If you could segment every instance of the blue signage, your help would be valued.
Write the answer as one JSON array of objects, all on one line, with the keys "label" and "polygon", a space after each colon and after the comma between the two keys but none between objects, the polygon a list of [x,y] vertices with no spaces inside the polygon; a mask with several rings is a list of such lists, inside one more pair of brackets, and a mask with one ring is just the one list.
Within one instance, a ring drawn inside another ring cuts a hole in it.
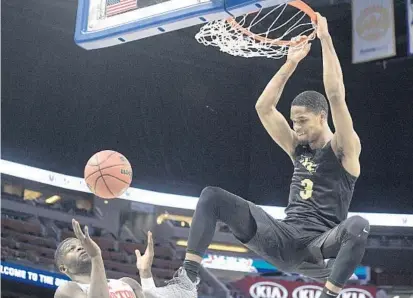
[{"label": "blue signage", "polygon": [[33,285],[55,289],[63,283],[67,282],[70,279],[65,275],[47,271],[37,269],[12,263],[6,262],[1,262],[0,265],[1,278],[4,279],[27,283]]}]

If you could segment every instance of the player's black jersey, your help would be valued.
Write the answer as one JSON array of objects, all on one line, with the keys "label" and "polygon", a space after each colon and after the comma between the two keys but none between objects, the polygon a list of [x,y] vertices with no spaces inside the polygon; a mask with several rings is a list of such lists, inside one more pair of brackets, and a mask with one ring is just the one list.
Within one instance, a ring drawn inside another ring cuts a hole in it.
[{"label": "player's black jersey", "polygon": [[302,220],[309,225],[314,224],[332,228],[347,218],[349,206],[352,198],[355,183],[357,178],[349,174],[343,167],[331,147],[331,143],[329,141],[323,148],[313,150],[308,146],[298,145],[295,151],[294,158],[294,172],[290,188],[289,203],[286,209],[287,220]]}]

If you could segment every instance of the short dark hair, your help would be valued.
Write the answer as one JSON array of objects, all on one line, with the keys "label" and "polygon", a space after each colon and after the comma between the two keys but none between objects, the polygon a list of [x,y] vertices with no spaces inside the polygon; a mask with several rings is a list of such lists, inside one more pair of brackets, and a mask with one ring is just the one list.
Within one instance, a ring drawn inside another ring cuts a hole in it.
[{"label": "short dark hair", "polygon": [[311,111],[316,114],[320,114],[323,110],[328,116],[329,111],[329,107],[326,99],[323,94],[320,93],[315,91],[305,91],[296,96],[293,101],[291,105],[292,106],[303,106],[310,110]]},{"label": "short dark hair", "polygon": [[78,239],[76,238],[71,237],[67,238],[60,243],[56,249],[54,257],[55,264],[57,267],[58,269],[63,263],[64,253],[69,242],[76,240]]}]

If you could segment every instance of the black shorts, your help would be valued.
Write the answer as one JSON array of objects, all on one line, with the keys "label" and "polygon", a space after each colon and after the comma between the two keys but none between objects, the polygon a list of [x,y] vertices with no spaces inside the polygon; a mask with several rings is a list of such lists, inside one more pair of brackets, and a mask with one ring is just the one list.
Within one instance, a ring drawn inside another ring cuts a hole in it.
[{"label": "black shorts", "polygon": [[257,229],[253,238],[244,245],[267,261],[275,266],[282,271],[301,274],[319,281],[325,281],[330,274],[332,268],[323,261],[329,258],[335,258],[341,245],[337,240],[336,234],[338,233],[339,226],[332,229],[324,227],[324,232],[320,229],[303,229],[301,225],[287,221],[277,220],[268,214],[260,207],[248,201],[251,213],[255,220],[257,225]]}]

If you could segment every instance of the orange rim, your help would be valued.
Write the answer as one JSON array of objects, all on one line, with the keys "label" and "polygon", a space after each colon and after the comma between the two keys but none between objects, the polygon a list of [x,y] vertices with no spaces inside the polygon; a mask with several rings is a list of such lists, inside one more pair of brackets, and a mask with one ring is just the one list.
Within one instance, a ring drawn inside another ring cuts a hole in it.
[{"label": "orange rim", "polygon": [[[253,38],[260,42],[264,42],[281,46],[291,46],[297,45],[304,42],[310,38],[315,37],[315,30],[308,36],[306,40],[302,40],[298,42],[291,41],[285,40],[277,40],[264,37],[255,34],[247,29],[243,27],[233,18],[226,19],[230,25],[235,28],[240,30],[244,34]],[[300,0],[295,0],[287,3],[287,4],[296,8],[302,11],[307,15],[308,15],[312,22],[317,23],[317,16],[313,9],[307,4]]]}]

